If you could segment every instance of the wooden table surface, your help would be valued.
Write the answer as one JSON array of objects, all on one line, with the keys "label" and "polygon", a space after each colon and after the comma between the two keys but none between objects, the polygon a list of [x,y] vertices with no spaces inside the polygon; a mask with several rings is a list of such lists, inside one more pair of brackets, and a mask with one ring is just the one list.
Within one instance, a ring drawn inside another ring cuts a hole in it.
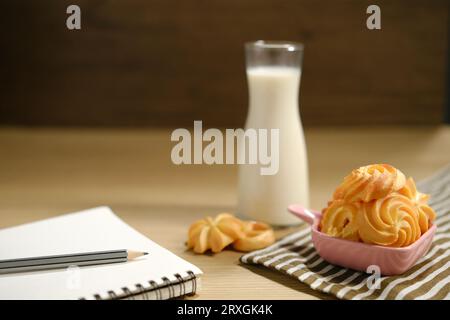
[{"label": "wooden table surface", "polygon": [[[205,272],[202,291],[194,298],[211,299],[311,299],[332,297],[312,291],[306,286],[290,278],[263,268],[243,266],[238,263],[240,253],[228,251],[215,255],[196,255],[186,250],[184,244],[188,227],[195,219],[225,211],[233,212],[237,201],[236,186],[237,168],[231,165],[211,166],[196,165],[174,166],[170,159],[171,144],[169,130],[93,129],[44,129],[0,128],[0,228],[7,227],[101,205],[108,205],[129,224],[155,241],[201,268]],[[322,208],[341,179],[353,168],[371,163],[383,162],[392,164],[419,181],[450,162],[450,126],[436,127],[316,128],[307,130],[306,135],[310,168],[311,201],[314,208]],[[279,236],[293,230],[278,230]]]}]

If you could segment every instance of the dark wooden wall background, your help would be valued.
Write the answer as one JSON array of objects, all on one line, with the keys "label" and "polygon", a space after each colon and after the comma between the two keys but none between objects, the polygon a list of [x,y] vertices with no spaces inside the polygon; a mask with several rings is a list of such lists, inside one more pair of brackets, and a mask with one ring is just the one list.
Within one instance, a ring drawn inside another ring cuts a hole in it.
[{"label": "dark wooden wall background", "polygon": [[[307,125],[338,124],[431,124],[443,121],[448,44],[449,0],[398,0],[374,1],[352,0],[173,0],[2,0],[0,5],[1,43],[0,124],[13,125],[174,126],[192,126],[192,120],[201,119],[208,126],[242,126],[247,108],[247,92],[244,67],[243,43],[250,40],[265,39],[284,39],[305,42],[305,54],[300,103],[303,120]],[[65,28],[66,8],[70,4],[79,4],[82,10],[82,31],[70,31]],[[382,31],[368,31],[365,26],[367,6],[373,3],[380,5],[382,12]]]}]

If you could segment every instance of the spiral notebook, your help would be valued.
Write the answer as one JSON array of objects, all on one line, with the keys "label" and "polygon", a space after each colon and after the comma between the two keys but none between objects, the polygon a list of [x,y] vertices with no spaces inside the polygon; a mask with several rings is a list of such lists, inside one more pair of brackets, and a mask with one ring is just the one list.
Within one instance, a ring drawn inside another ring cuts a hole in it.
[{"label": "spiral notebook", "polygon": [[10,228],[0,230],[0,260],[15,259],[37,256],[46,256],[84,252],[102,251],[126,248],[148,252],[148,254],[137,259],[121,263],[81,267],[73,266],[63,269],[6,274],[0,274],[0,299],[167,299],[194,294],[199,290],[201,270],[150,240],[132,228],[120,219],[107,207],[96,208]]}]

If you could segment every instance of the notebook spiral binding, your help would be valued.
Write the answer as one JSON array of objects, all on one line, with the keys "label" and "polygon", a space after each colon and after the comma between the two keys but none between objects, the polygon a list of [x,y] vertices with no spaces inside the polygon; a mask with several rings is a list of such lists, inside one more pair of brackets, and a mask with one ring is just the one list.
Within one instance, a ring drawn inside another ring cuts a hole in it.
[{"label": "notebook spiral binding", "polygon": [[[156,300],[163,300],[163,295],[162,290],[167,288],[169,295],[169,299],[187,296],[192,296],[196,294],[197,288],[197,278],[193,271],[187,271],[188,278],[183,278],[179,273],[173,274],[177,281],[172,281],[165,277],[161,278],[163,285],[159,285],[153,280],[147,281],[150,287],[146,288],[141,284],[135,284],[136,291],[134,292],[127,287],[122,287],[122,293],[117,293],[111,290],[107,292],[109,300],[122,299],[129,299],[134,300],[136,296],[141,296],[145,300],[149,300],[149,292],[155,292]],[[186,283],[192,282],[192,291],[187,293],[186,290]],[[100,294],[94,294],[93,297],[96,300],[103,300]],[[179,294],[176,296],[175,287],[180,284]],[[83,296],[80,300],[87,300]]]}]

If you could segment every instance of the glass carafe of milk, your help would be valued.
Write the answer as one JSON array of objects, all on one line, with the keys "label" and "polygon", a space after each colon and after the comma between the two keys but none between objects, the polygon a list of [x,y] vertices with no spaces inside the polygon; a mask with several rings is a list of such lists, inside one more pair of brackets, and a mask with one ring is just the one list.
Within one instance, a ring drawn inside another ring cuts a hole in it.
[{"label": "glass carafe of milk", "polygon": [[[272,129],[278,129],[279,134],[278,149],[278,171],[271,175],[262,175],[260,169],[263,164],[239,164],[239,195],[238,212],[242,216],[280,226],[298,224],[299,220],[287,211],[288,205],[297,203],[309,208],[308,165],[303,130],[300,118],[298,98],[302,64],[303,46],[298,43],[292,43],[268,41],[258,41],[245,44],[246,62],[249,96],[249,108],[246,123],[246,129],[264,129],[268,132]],[[276,161],[274,153],[277,150],[270,139],[267,139],[272,161]],[[272,136],[267,132],[268,137]]]}]

